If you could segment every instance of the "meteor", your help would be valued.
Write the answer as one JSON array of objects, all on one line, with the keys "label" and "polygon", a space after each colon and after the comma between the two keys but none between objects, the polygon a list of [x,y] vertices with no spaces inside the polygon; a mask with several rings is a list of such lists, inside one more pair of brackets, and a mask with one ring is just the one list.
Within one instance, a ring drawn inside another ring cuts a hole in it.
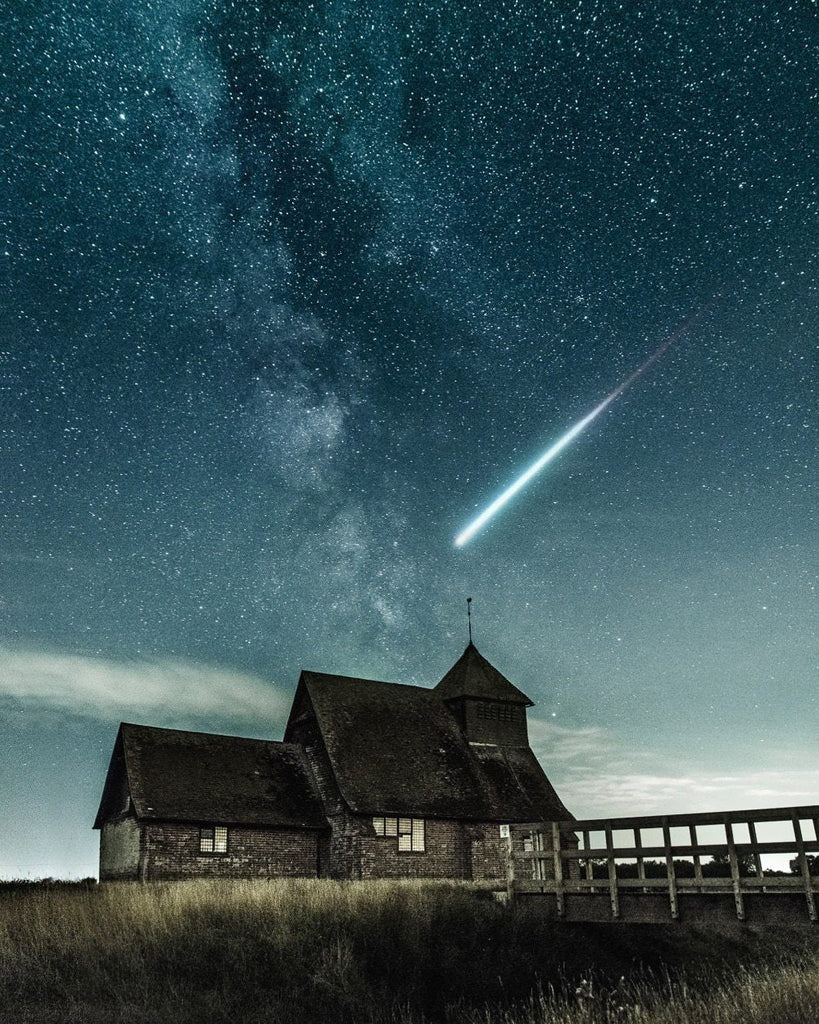
[{"label": "meteor", "polygon": [[710,308],[719,296],[715,296],[714,299],[693,316],[676,332],[662,343],[649,357],[590,412],[573,426],[527,469],[455,538],[455,547],[462,547],[502,508],[611,404],[621,395],[654,363],[677,341],[684,336],[705,311]]}]

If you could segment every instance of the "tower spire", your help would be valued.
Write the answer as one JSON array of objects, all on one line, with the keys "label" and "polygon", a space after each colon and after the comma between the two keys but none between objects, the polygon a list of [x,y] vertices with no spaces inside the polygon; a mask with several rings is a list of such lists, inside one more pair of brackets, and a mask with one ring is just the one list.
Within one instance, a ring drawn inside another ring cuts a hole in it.
[{"label": "tower spire", "polygon": [[471,609],[472,597],[466,597],[467,606],[468,628],[468,634],[469,644],[472,645],[472,636],[471,613]]}]

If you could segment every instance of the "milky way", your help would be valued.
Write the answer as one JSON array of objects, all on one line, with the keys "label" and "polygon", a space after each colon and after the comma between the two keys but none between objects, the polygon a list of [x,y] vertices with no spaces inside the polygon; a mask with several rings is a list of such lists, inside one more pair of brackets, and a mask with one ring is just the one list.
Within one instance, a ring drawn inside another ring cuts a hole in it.
[{"label": "milky way", "polygon": [[[778,772],[793,750],[815,750],[817,406],[815,23],[808,5],[764,2],[621,4],[595,2],[228,3],[211,0],[56,0],[12,6],[4,21],[5,93],[0,168],[4,313],[0,637],[16,674],[1,705],[10,820],[36,822],[20,849],[38,849],[46,822],[58,821],[74,863],[87,863],[86,833],[72,848],[70,828],[89,818],[117,717],[279,736],[281,723],[191,713],[191,695],[220,672],[288,696],[300,666],[432,685],[456,657],[464,640],[463,597],[473,595],[477,645],[537,702],[545,761],[578,814],[597,809],[582,794],[574,738],[591,728],[627,754],[660,749],[679,760],[651,771],[678,777],[680,762],[737,773],[748,756]],[[452,550],[453,525],[514,466],[532,463],[544,441],[532,424],[572,424],[723,285],[726,299],[626,395],[597,437],[552,465],[548,488],[528,488],[504,524],[464,550]],[[135,691],[154,665],[168,700],[117,706],[117,679]],[[71,779],[70,794],[30,814],[28,793],[55,793],[55,778]],[[83,675],[81,704],[71,705],[71,672]],[[90,679],[99,680],[99,718],[89,712]],[[175,671],[186,699],[173,703]]]}]

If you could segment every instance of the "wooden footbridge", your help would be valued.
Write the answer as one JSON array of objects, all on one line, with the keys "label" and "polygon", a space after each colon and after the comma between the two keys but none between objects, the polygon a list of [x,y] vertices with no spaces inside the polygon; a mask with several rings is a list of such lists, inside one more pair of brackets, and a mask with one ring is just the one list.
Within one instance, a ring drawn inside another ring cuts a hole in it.
[{"label": "wooden footbridge", "polygon": [[510,898],[536,902],[547,915],[573,921],[663,922],[671,920],[697,924],[737,921],[752,924],[816,924],[819,887],[819,857],[819,805],[753,810],[546,822],[509,825],[507,887]]}]

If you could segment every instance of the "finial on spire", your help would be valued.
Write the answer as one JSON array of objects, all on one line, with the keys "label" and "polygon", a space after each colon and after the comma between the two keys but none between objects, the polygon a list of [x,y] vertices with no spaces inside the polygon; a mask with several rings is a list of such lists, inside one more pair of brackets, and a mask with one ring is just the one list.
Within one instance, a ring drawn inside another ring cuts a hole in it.
[{"label": "finial on spire", "polygon": [[469,644],[472,645],[472,637],[471,614],[471,609],[472,597],[467,597],[467,603],[468,629]]}]

